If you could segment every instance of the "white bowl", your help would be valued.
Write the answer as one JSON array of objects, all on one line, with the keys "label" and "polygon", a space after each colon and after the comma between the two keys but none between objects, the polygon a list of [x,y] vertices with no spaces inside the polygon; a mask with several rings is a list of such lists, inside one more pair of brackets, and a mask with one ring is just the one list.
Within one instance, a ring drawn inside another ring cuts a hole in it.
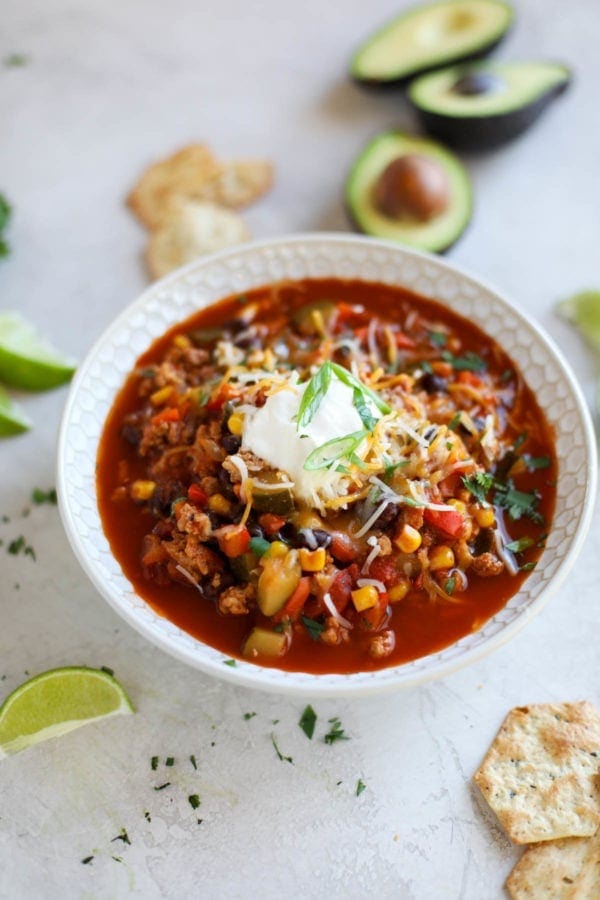
[{"label": "white bowl", "polygon": [[[140,633],[174,656],[210,674],[238,684],[280,692],[320,695],[354,695],[396,689],[438,678],[479,659],[512,637],[539,611],[562,582],[578,554],[589,526],[596,483],[596,446],[589,414],[573,375],[556,347],[537,325],[489,286],[442,260],[391,243],[360,237],[330,234],[311,234],[257,242],[201,259],[157,282],[125,309],[91,349],[74,379],[64,412],[58,448],[58,484],[61,516],[71,545],[89,578],[114,609]],[[139,355],[171,326],[218,299],[283,279],[330,276],[402,285],[418,293],[436,299],[483,328],[506,349],[522,371],[555,430],[559,470],[555,519],[541,560],[520,591],[478,631],[468,635],[441,651],[399,666],[348,675],[289,672],[238,660],[236,667],[225,666],[223,653],[197,640],[154,611],[125,578],[104,535],[96,501],[95,466],[99,438],[114,397]]]}]

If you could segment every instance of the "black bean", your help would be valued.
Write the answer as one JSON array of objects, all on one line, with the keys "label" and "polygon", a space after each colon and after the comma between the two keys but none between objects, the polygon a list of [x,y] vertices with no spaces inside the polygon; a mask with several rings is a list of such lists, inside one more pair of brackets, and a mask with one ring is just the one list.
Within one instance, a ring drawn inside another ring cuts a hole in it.
[{"label": "black bean", "polygon": [[374,527],[383,530],[393,523],[399,514],[399,506],[391,501],[381,514],[374,525]]},{"label": "black bean", "polygon": [[318,547],[328,548],[331,543],[333,539],[331,533],[323,529],[312,529],[312,532],[315,539]]},{"label": "black bean", "polygon": [[248,523],[247,528],[249,532],[252,537],[258,537],[264,539],[265,535],[264,531],[262,527],[256,523]]},{"label": "black bean", "polygon": [[280,528],[275,539],[280,540],[293,545],[294,546],[304,546],[304,544],[297,542],[301,539],[294,525],[288,522]]},{"label": "black bean", "polygon": [[221,467],[218,472],[217,477],[223,494],[230,499],[237,499],[237,498],[233,489],[231,478],[227,470]]},{"label": "black bean", "polygon": [[241,445],[241,438],[233,434],[227,432],[223,435],[222,440],[223,447],[228,455],[232,455],[236,454],[239,449]]},{"label": "black bean", "polygon": [[479,556],[492,550],[495,546],[494,533],[493,529],[486,528],[488,529],[482,529],[477,536],[473,544],[472,551],[474,556]]},{"label": "black bean", "polygon": [[426,373],[418,380],[418,386],[429,394],[447,392],[447,380],[433,373]]}]

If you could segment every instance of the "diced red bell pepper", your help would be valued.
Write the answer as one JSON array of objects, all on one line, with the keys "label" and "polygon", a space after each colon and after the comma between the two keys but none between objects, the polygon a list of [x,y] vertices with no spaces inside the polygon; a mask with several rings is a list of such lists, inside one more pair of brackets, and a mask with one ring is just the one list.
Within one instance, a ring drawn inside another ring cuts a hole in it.
[{"label": "diced red bell pepper", "polygon": [[348,535],[343,532],[332,532],[332,541],[328,549],[332,556],[337,560],[341,562],[352,562],[358,557],[358,548],[352,539]]},{"label": "diced red bell pepper", "polygon": [[227,401],[238,395],[234,387],[229,384],[222,385],[214,396],[210,398],[206,405],[206,409],[210,412],[216,412],[220,411]]},{"label": "diced red bell pepper", "polygon": [[248,551],[250,544],[251,536],[248,530],[245,526],[235,525],[228,525],[217,529],[214,533],[216,537],[221,551],[229,558],[235,558],[241,556]]},{"label": "diced red bell pepper", "polygon": [[370,632],[378,630],[382,626],[387,615],[388,601],[387,593],[379,593],[377,603],[372,607],[360,613],[358,617],[358,621],[362,629]]},{"label": "diced red bell pepper", "polygon": [[338,612],[342,613],[347,606],[351,598],[351,592],[354,586],[359,573],[358,567],[355,563],[347,568],[340,570],[335,577],[331,585],[329,593],[332,601]]},{"label": "diced red bell pepper", "polygon": [[415,341],[403,333],[401,332],[395,332],[395,342],[398,349],[412,349],[416,347]]},{"label": "diced red bell pepper", "polygon": [[151,420],[152,425],[156,425],[166,423],[176,422],[180,420],[180,413],[178,409],[174,407],[170,407],[163,410],[159,413],[153,416]]},{"label": "diced red bell pepper", "polygon": [[287,520],[283,517],[272,513],[264,513],[259,518],[259,523],[260,525],[268,536],[273,536],[285,525]]},{"label": "diced red bell pepper", "polygon": [[188,500],[198,506],[203,507],[208,503],[208,496],[198,484],[192,483],[189,487],[187,492]]},{"label": "diced red bell pepper", "polygon": [[305,576],[300,578],[298,585],[281,610],[271,617],[274,622],[278,623],[286,619],[290,619],[293,622],[297,621],[309,596],[310,592],[311,580],[310,576]]},{"label": "diced red bell pepper", "polygon": [[483,379],[469,370],[461,370],[458,374],[456,378],[457,383],[469,385],[475,387],[481,387],[484,383]]},{"label": "diced red bell pepper", "polygon": [[456,510],[440,510],[424,509],[424,520],[439,531],[450,537],[454,538],[458,537],[463,527],[464,519],[461,513]]}]

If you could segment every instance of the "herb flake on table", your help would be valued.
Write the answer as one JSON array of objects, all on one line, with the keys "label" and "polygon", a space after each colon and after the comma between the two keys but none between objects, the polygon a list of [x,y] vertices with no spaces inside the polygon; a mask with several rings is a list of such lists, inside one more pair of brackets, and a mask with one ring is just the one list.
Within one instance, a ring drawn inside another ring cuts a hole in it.
[{"label": "herb flake on table", "polygon": [[271,733],[271,740],[272,744],[277,756],[280,761],[285,761],[293,765],[293,757],[284,755],[280,750],[277,744],[273,733]]},{"label": "herb flake on table", "polygon": [[170,786],[171,782],[167,782],[155,787],[154,788],[155,791],[160,791]]},{"label": "herb flake on table", "polygon": [[36,505],[40,505],[44,504],[57,505],[57,493],[55,488],[51,488],[46,491],[37,487],[32,490],[31,501]]},{"label": "herb flake on table", "polygon": [[359,778],[357,783],[356,790],[356,796],[359,797],[364,790],[365,790],[367,786],[366,785],[362,780],[363,779]]},{"label": "herb flake on table", "polygon": [[158,756],[155,756],[151,757],[151,768],[154,772],[157,769],[159,761],[159,757]]},{"label": "herb flake on table", "polygon": [[236,667],[237,664],[235,659],[229,658],[231,659],[227,659],[223,660],[224,664],[230,667]]},{"label": "herb flake on table", "polygon": [[170,756],[165,759],[165,766],[169,767],[173,766],[175,761],[174,757]]},{"label": "herb flake on table", "polygon": [[197,770],[197,763],[196,758],[194,754],[191,754],[189,758],[194,770]]},{"label": "herb flake on table", "polygon": [[28,58],[26,55],[19,53],[12,53],[4,57],[3,61],[3,65],[10,68],[17,68],[26,66],[28,62]]},{"label": "herb flake on table", "polygon": [[91,855],[81,859],[81,863],[85,865],[87,865],[91,863],[95,856]]},{"label": "herb flake on table", "polygon": [[32,546],[28,544],[23,535],[21,535],[9,543],[7,547],[7,552],[12,555],[18,555],[22,554],[31,558],[36,562],[36,555]]},{"label": "herb flake on table", "polygon": [[324,735],[324,742],[330,745],[339,740],[349,740],[349,737],[345,734],[345,730],[341,727],[341,723],[339,717],[334,717],[328,720],[331,726],[330,730]]},{"label": "herb flake on table", "polygon": [[317,715],[310,704],[305,707],[303,711],[298,724],[304,732],[308,739],[312,740],[317,719]]},{"label": "herb flake on table", "polygon": [[193,794],[188,796],[188,801],[191,807],[195,810],[200,806],[201,802],[200,798],[198,794]]},{"label": "herb flake on table", "polygon": [[243,716],[244,720],[247,721],[251,719],[257,715],[257,713],[255,712],[245,712]]},{"label": "herb flake on table", "polygon": [[131,841],[125,828],[122,828],[120,833],[110,840],[113,842],[120,840],[125,844],[131,845]]}]

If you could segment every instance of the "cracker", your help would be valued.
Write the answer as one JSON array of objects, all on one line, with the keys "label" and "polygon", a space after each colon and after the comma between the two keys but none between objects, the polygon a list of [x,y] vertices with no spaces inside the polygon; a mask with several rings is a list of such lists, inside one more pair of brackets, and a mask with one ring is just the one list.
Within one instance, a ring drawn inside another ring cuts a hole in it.
[{"label": "cracker", "polygon": [[506,887],[513,900],[597,900],[600,896],[600,830],[593,837],[587,838],[576,837],[538,844],[527,849],[508,877]]},{"label": "cracker", "polygon": [[513,709],[507,716],[474,779],[511,840],[519,844],[593,835],[600,824],[600,783],[598,779],[600,760],[600,714],[590,702],[545,704]]},{"label": "cracker", "polygon": [[204,184],[220,172],[220,167],[207,146],[203,144],[193,144],[183,148],[171,156],[152,165],[145,171],[127,198],[128,205],[143,224],[151,229],[159,226],[174,196],[180,195],[187,196],[200,185]]},{"label": "cracker", "polygon": [[160,227],[151,233],[146,258],[151,275],[155,278],[162,277],[172,270],[191,261],[199,256],[213,252],[249,240],[250,234],[242,218],[235,212],[207,202],[189,202],[179,201],[170,205]]},{"label": "cracker", "polygon": [[240,209],[249,205],[258,199],[271,187],[273,180],[273,165],[265,160],[235,160],[221,165],[218,172],[195,191],[189,195],[195,199],[208,200],[233,209]]}]

